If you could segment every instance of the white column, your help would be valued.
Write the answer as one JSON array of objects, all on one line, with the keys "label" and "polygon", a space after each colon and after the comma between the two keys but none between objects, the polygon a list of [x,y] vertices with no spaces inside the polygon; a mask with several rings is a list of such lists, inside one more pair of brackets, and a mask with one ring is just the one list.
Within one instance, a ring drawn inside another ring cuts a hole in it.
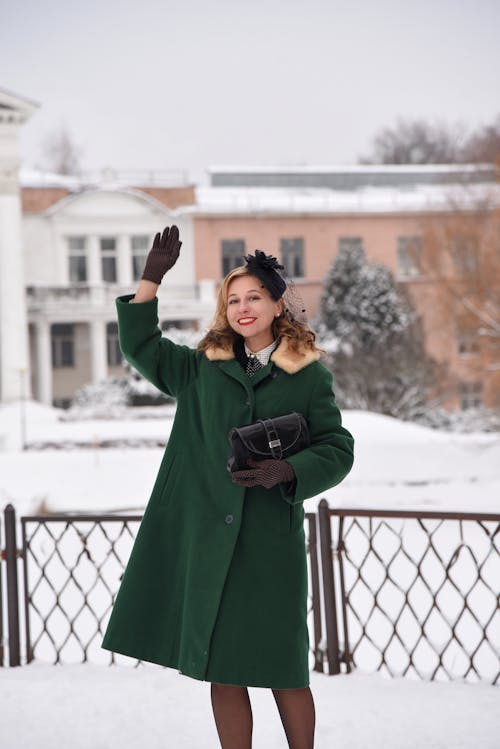
[{"label": "white column", "polygon": [[24,250],[22,239],[22,228],[21,203],[19,185],[20,150],[19,139],[21,127],[37,109],[38,105],[0,88],[0,402],[16,401],[25,393],[29,396],[29,380],[24,387],[23,377],[29,376],[29,352],[27,315],[25,291]]},{"label": "white column", "polygon": [[118,284],[128,287],[132,286],[133,281],[132,276],[132,267],[131,246],[130,237],[126,235],[121,235],[117,237],[117,278]]},{"label": "white column", "polygon": [[21,214],[19,193],[0,194],[0,324],[1,328],[0,339],[0,401],[8,402],[20,399],[22,394],[22,380],[21,371],[29,371],[28,331],[24,275],[23,249],[21,239]]},{"label": "white column", "polygon": [[36,369],[38,397],[41,402],[52,406],[53,392],[50,329],[50,324],[45,320],[39,320],[35,323],[36,335]]},{"label": "white column", "polygon": [[91,364],[92,383],[96,383],[107,377],[107,362],[106,339],[106,332],[105,323],[101,320],[91,320],[90,325]]},{"label": "white column", "polygon": [[87,244],[88,272],[88,282],[90,286],[95,286],[100,285],[102,281],[100,251],[99,238],[94,235],[89,235]]}]

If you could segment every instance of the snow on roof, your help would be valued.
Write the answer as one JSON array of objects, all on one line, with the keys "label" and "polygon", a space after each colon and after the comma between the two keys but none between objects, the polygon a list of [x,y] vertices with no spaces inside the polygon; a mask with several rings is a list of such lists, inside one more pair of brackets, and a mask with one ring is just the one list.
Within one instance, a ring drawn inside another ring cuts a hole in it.
[{"label": "snow on roof", "polygon": [[[195,188],[195,204],[176,209],[181,213],[204,213],[208,214],[287,213],[325,214],[338,213],[394,213],[436,211],[443,211],[454,205],[472,209],[479,203],[487,201],[496,206],[500,205],[500,186],[490,181],[472,183],[446,183],[399,185],[367,185],[350,189],[333,189],[328,187],[300,186],[269,187],[263,186],[212,186],[200,185]],[[138,173],[100,172],[100,179],[94,173],[95,181],[87,179],[22,168],[20,174],[21,187],[62,188],[74,193],[91,189],[118,190],[130,189],[132,184],[146,186],[145,181],[137,182]],[[470,169],[472,165],[423,165],[424,169],[433,170]],[[390,169],[422,169],[422,166],[392,165]],[[355,165],[337,168],[344,170],[366,170],[365,166]],[[379,170],[388,168],[369,165],[370,169]],[[327,173],[333,167],[318,167]],[[150,184],[159,186],[158,179]],[[245,172],[250,172],[252,168],[245,167]],[[492,165],[482,165],[490,169]],[[237,167],[231,167],[236,173]]]},{"label": "snow on roof", "polygon": [[298,173],[361,173],[365,172],[378,173],[427,173],[474,172],[482,170],[492,172],[493,164],[485,163],[483,164],[365,164],[323,165],[298,165],[249,166],[245,165],[235,166],[212,166],[208,168],[209,174],[222,173],[234,174],[239,173],[261,173],[265,174]]},{"label": "snow on roof", "polygon": [[97,187],[118,188],[133,186],[156,187],[181,187],[190,184],[187,178],[187,173],[182,170],[166,170],[142,169],[120,170],[109,168],[98,170],[85,171],[79,176],[68,176],[41,170],[26,168],[22,167],[20,171],[20,182],[22,187],[61,187],[72,190],[80,190]]},{"label": "snow on roof", "polygon": [[78,177],[65,175],[21,167],[19,176],[21,187],[29,187],[64,188],[70,190],[76,190],[81,188],[81,181]]},{"label": "snow on roof", "polygon": [[221,187],[201,186],[196,189],[196,210],[202,213],[228,213],[232,214],[257,212],[268,213],[388,213],[442,211],[458,205],[464,209],[477,207],[478,203],[486,201],[494,205],[500,205],[500,185],[489,183],[478,183],[467,185],[460,184],[418,185],[410,188],[384,187],[366,187],[353,190],[334,190],[326,188],[263,187]]}]

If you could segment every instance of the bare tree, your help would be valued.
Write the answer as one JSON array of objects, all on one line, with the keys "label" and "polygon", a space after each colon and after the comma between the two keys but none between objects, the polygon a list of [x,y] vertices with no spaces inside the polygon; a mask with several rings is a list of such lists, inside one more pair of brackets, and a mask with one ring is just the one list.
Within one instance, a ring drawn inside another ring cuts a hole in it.
[{"label": "bare tree", "polygon": [[490,124],[482,126],[469,134],[461,123],[451,126],[440,123],[432,123],[423,119],[407,119],[399,118],[394,126],[384,128],[373,137],[370,155],[359,158],[359,163],[370,164],[429,164],[452,163],[495,163],[500,166],[500,115]]},{"label": "bare tree", "polygon": [[481,127],[477,132],[472,134],[465,145],[463,155],[463,160],[470,163],[496,163],[500,168],[500,114],[492,124]]},{"label": "bare tree", "polygon": [[464,208],[464,201],[459,205],[450,201],[450,212],[445,216],[424,218],[421,223],[422,244],[419,257],[415,257],[415,263],[419,265],[422,276],[434,285],[436,292],[433,298],[433,325],[442,330],[447,330],[451,339],[456,342],[456,352],[467,360],[468,373],[482,383],[486,402],[493,408],[500,408],[500,256],[498,240],[500,233],[500,211],[492,185],[490,200],[485,196],[474,204],[471,197],[468,208]]},{"label": "bare tree", "polygon": [[422,119],[415,120],[399,118],[395,126],[384,128],[374,137],[370,155],[359,159],[359,163],[372,164],[424,164],[455,163],[462,160],[461,155],[466,136],[463,125],[456,125],[451,127],[441,123],[432,124]]},{"label": "bare tree", "polygon": [[43,168],[58,174],[76,176],[81,174],[81,163],[82,149],[75,141],[72,135],[65,124],[61,124],[58,130],[47,134],[44,139],[41,147]]}]

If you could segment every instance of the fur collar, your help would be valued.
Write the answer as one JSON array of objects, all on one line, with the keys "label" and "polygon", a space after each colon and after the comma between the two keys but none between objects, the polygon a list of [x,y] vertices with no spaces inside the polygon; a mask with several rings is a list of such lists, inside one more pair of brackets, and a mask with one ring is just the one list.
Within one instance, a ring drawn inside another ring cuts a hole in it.
[{"label": "fur collar", "polygon": [[[283,338],[271,355],[270,358],[275,364],[289,374],[294,374],[313,362],[320,358],[320,351],[305,350],[301,353],[296,353],[289,349],[287,338]],[[206,357],[211,361],[227,361],[235,358],[233,347],[228,348],[211,346],[205,352]]]}]

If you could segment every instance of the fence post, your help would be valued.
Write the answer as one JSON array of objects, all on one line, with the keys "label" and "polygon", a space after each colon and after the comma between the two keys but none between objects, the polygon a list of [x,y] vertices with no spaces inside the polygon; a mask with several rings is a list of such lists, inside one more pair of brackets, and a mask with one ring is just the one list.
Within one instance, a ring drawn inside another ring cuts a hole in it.
[{"label": "fence post", "polygon": [[16,525],[15,510],[12,504],[8,504],[5,509],[4,515],[5,521],[5,554],[6,564],[8,631],[9,639],[9,666],[20,666],[20,639],[19,616],[18,591]]},{"label": "fence post", "polygon": [[3,572],[2,563],[5,558],[5,552],[2,546],[2,526],[0,520],[0,667],[3,667],[4,663],[4,642],[3,619],[3,595],[2,582]]},{"label": "fence post", "polygon": [[340,674],[340,668],[338,629],[335,595],[331,525],[328,502],[323,498],[319,504],[318,512],[319,520],[323,589],[327,643],[327,651],[329,674]]},{"label": "fence post", "polygon": [[317,531],[316,525],[317,521],[317,517],[316,513],[307,513],[308,525],[308,546],[311,576],[311,587],[313,611],[314,631],[314,655],[315,661],[314,670],[320,672],[324,672],[323,663],[323,653],[319,646],[322,638],[321,623],[321,601],[319,579],[318,556]]}]

